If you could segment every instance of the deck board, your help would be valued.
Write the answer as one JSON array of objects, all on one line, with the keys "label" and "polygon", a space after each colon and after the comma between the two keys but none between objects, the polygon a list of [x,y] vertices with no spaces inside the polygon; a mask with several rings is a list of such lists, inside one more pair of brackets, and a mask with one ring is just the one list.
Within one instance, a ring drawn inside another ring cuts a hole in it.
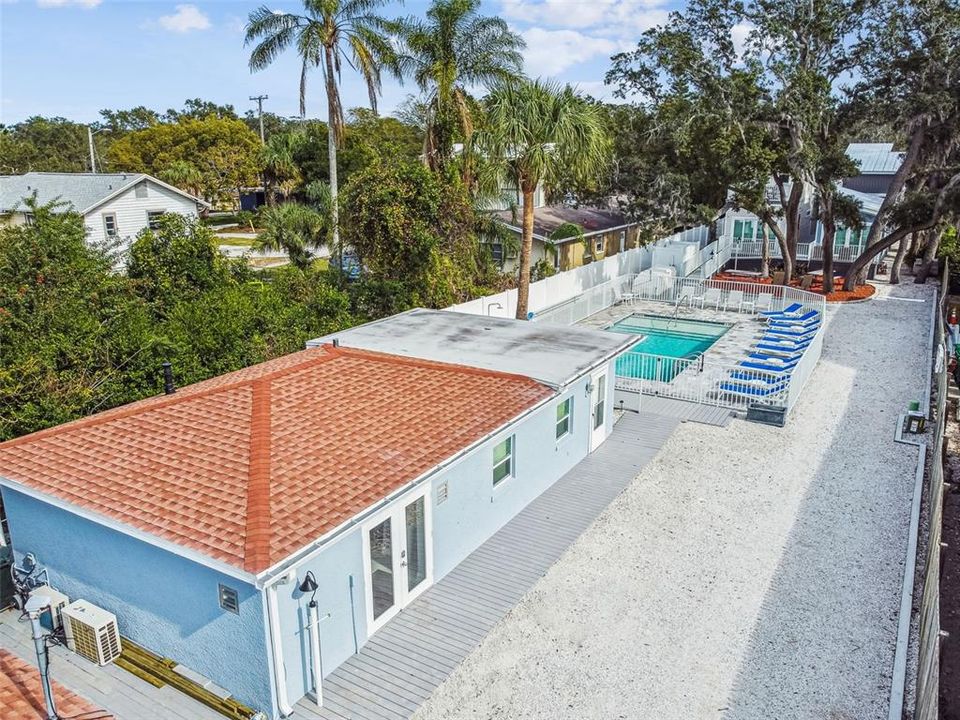
[{"label": "deck board", "polygon": [[[295,717],[330,720],[389,720],[409,717],[534,585],[574,541],[657,453],[681,420],[693,420],[691,408],[664,407],[664,414],[649,413],[645,396],[643,413],[625,413],[606,442],[538,497],[454,569],[391,620],[354,655],[324,679],[324,709],[305,699],[296,704]],[[697,406],[697,421],[724,425],[721,409]]]}]

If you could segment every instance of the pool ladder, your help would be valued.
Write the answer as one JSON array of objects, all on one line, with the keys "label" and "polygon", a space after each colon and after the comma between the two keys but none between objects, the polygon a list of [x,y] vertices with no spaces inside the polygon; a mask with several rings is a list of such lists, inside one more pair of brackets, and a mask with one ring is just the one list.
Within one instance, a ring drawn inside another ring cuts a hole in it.
[{"label": "pool ladder", "polygon": [[689,305],[690,295],[685,295],[678,300],[675,305],[675,308],[670,320],[667,324],[667,328],[669,329],[671,323],[679,323],[678,312],[685,301]]}]

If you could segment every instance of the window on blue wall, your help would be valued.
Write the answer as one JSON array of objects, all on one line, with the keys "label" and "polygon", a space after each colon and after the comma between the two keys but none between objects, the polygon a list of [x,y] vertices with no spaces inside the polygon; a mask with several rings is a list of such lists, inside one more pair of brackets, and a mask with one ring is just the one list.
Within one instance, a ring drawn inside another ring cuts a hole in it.
[{"label": "window on blue wall", "polygon": [[495,486],[505,479],[514,475],[514,451],[515,449],[514,436],[511,436],[506,439],[494,447],[493,454],[493,485]]},{"label": "window on blue wall", "polygon": [[753,221],[743,221],[743,240],[747,241],[751,241],[754,237],[754,225]]},{"label": "window on blue wall", "polygon": [[557,405],[556,426],[556,438],[559,439],[565,436],[571,432],[571,416],[573,397],[566,399]]},{"label": "window on blue wall", "polygon": [[233,613],[239,614],[239,604],[238,595],[236,590],[222,584],[218,584],[219,603],[221,608]]},{"label": "window on blue wall", "polygon": [[834,242],[835,246],[839,247],[843,247],[846,237],[846,228],[838,227],[835,232]]},{"label": "window on blue wall", "polygon": [[743,235],[743,221],[739,220],[734,220],[733,236],[735,240],[741,240]]}]

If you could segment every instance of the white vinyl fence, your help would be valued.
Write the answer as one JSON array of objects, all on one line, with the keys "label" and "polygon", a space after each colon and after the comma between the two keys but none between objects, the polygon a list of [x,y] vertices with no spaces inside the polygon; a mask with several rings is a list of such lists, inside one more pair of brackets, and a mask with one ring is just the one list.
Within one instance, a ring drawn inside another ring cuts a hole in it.
[{"label": "white vinyl fence", "polygon": [[[599,287],[629,278],[655,267],[671,268],[675,275],[699,274],[703,263],[718,255],[717,250],[704,252],[709,236],[709,228],[705,225],[666,237],[643,247],[631,249],[575,269],[569,270],[530,284],[528,309],[536,320],[546,311],[573,300]],[[512,318],[516,316],[517,290],[513,289],[449,307],[447,310],[472,314]],[[578,322],[583,316],[569,321]]]}]

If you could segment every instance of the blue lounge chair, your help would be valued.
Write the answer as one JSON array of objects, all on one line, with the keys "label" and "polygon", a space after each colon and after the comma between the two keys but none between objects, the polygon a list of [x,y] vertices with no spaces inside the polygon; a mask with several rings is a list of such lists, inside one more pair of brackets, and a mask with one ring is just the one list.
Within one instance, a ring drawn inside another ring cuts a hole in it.
[{"label": "blue lounge chair", "polygon": [[758,342],[771,342],[797,345],[810,342],[816,334],[818,328],[808,329],[800,329],[796,332],[786,328],[769,328],[759,337]]},{"label": "blue lounge chair", "polygon": [[818,327],[811,328],[800,328],[793,330],[786,328],[771,328],[766,331],[765,337],[785,337],[803,340],[812,339],[816,334]]},{"label": "blue lounge chair", "polygon": [[804,352],[789,351],[787,355],[764,352],[754,352],[749,355],[750,358],[754,358],[766,361],[772,361],[784,363],[795,362],[799,362]]},{"label": "blue lounge chair", "polygon": [[783,317],[771,318],[769,324],[772,325],[787,325],[810,324],[815,322],[819,323],[819,312],[815,310],[811,310],[801,315],[794,317]]},{"label": "blue lounge chair", "polygon": [[780,384],[767,386],[751,385],[743,383],[725,382],[720,385],[721,390],[733,394],[756,397],[766,397],[781,392],[787,388],[788,382]]},{"label": "blue lounge chair", "polygon": [[741,361],[738,365],[745,368],[756,370],[761,370],[774,373],[791,373],[797,362],[782,364],[772,364],[767,362],[751,361]]},{"label": "blue lounge chair", "polygon": [[803,303],[792,303],[791,305],[778,311],[764,311],[760,313],[760,315],[771,318],[792,315],[800,311],[803,307]]},{"label": "blue lounge chair", "polygon": [[799,346],[787,345],[783,345],[772,343],[761,343],[756,344],[754,349],[770,353],[785,355],[802,355],[809,343],[805,343]]},{"label": "blue lounge chair", "polygon": [[767,375],[769,376],[754,375],[747,373],[736,371],[730,374],[731,378],[739,380],[770,384],[780,383],[784,383],[784,378],[780,376]]}]

